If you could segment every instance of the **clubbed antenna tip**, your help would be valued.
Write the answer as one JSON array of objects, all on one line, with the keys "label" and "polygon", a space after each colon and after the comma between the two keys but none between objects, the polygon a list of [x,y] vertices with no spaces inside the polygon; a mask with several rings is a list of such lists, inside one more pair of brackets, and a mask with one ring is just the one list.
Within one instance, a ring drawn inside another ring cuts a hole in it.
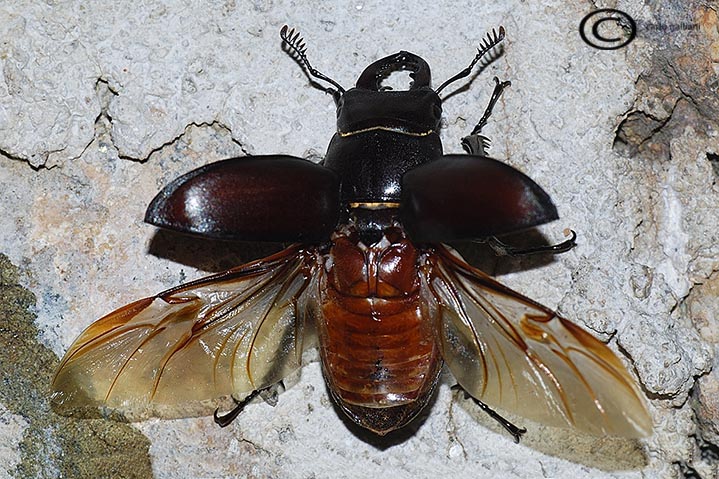
[{"label": "clubbed antenna tip", "polygon": [[345,89],[335,81],[312,67],[306,55],[306,45],[300,33],[293,28],[284,25],[280,31],[280,36],[284,43],[296,57],[307,69],[310,75],[334,85],[339,93],[344,93]]},{"label": "clubbed antenna tip", "polygon": [[480,47],[478,50],[482,55],[487,52],[503,40],[505,36],[505,31],[502,25],[499,28],[499,33],[493,28],[491,33],[488,32],[485,39],[481,42]]},{"label": "clubbed antenna tip", "polygon": [[439,94],[445,87],[454,82],[469,75],[476,64],[481,58],[489,52],[503,40],[505,36],[505,29],[500,25],[498,33],[493,27],[492,31],[487,33],[486,38],[482,40],[477,54],[468,67],[446,81],[438,88],[434,91]]},{"label": "clubbed antenna tip", "polygon": [[293,28],[290,29],[286,24],[281,28],[280,35],[285,44],[287,44],[304,62],[306,59],[306,45],[303,38],[300,35],[299,31],[297,31]]}]

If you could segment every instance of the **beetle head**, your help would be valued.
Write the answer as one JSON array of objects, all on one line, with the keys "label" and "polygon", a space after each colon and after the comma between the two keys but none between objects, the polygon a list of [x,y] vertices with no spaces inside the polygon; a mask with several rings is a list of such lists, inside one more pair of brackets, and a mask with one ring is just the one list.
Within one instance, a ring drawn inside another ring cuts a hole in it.
[{"label": "beetle head", "polygon": [[[430,86],[431,79],[430,68],[426,61],[417,55],[405,51],[401,51],[372,63],[361,74],[355,87],[339,95],[337,102],[338,131],[343,135],[363,130],[379,128],[414,135],[422,135],[438,131],[442,112],[440,98]],[[382,87],[382,81],[395,71],[409,71],[412,81],[408,90],[393,90]]]},{"label": "beetle head", "polygon": [[423,88],[430,88],[431,77],[430,68],[426,61],[417,55],[404,51],[399,52],[376,61],[367,67],[360,76],[356,84],[356,88],[376,91],[382,91],[381,83],[391,72],[407,70],[410,71],[410,76],[413,80],[408,90],[415,90]]}]

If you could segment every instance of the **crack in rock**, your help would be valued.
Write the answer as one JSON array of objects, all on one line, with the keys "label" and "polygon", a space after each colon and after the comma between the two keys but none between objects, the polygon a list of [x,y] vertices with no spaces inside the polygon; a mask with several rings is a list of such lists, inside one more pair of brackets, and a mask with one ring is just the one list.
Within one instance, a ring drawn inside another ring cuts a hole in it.
[{"label": "crack in rock", "polygon": [[149,152],[146,156],[139,158],[130,156],[120,153],[119,149],[112,138],[112,133],[110,136],[112,145],[118,152],[118,157],[121,159],[137,162],[142,164],[147,162],[152,156],[168,147],[172,146],[182,139],[187,134],[189,129],[193,127],[200,128],[206,127],[213,128],[219,128],[229,133],[231,142],[237,145],[246,156],[252,156],[241,143],[231,136],[231,129],[219,121],[216,120],[211,122],[192,122],[186,125],[182,132],[173,138],[149,151]]},{"label": "crack in rock", "polygon": [[[455,443],[458,445],[461,450],[462,455],[465,461],[467,460],[468,456],[465,446],[459,438],[457,431],[457,427],[454,416],[454,408],[457,396],[453,394],[451,399],[449,402],[447,427],[446,428],[450,444]],[[454,446],[450,446],[445,455],[447,458],[452,459],[457,455],[453,454]]]}]

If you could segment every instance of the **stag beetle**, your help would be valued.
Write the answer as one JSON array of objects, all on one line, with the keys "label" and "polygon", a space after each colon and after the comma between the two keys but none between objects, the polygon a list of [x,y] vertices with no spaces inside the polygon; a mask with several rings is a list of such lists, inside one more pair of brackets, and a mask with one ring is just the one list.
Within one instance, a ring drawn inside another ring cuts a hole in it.
[{"label": "stag beetle", "polygon": [[[574,246],[574,237],[558,245],[521,250],[504,245],[495,237],[557,220],[557,211],[548,194],[524,173],[485,155],[490,141],[480,133],[508,82],[497,80],[486,112],[463,144],[469,154],[444,154],[439,135],[443,88],[469,75],[476,64],[505,38],[504,28],[488,33],[469,66],[433,90],[428,62],[405,50],[374,62],[363,71],[354,88],[347,90],[311,66],[302,37],[285,26],[281,31],[283,44],[312,77],[327,84],[337,103],[337,127],[322,164],[287,155],[239,157],[208,164],[182,176],[167,185],[150,204],[144,219],[154,226],[210,238],[288,242],[295,243],[275,255],[133,302],[90,325],[68,350],[53,380],[53,403],[60,412],[102,407],[134,417],[183,417],[214,412],[218,425],[228,425],[252,397],[269,390],[302,365],[302,351],[318,345],[325,382],[334,401],[356,424],[382,435],[406,425],[426,406],[437,384],[445,362],[461,388],[518,440],[523,431],[491,408],[498,408],[545,424],[572,427],[589,433],[637,437],[650,433],[652,423],[633,379],[610,349],[578,326],[545,307],[504,286],[468,264],[445,242],[482,239],[504,254],[563,252]],[[388,73],[408,69],[412,82],[408,90],[398,92],[381,86]],[[237,405],[226,415],[218,415],[218,401],[232,397]]]}]

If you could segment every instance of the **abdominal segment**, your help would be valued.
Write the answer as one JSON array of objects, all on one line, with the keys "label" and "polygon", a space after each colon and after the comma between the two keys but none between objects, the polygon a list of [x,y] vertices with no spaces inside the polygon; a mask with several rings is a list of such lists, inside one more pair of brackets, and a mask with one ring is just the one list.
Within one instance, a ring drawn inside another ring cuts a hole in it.
[{"label": "abdominal segment", "polygon": [[441,368],[442,362],[430,319],[422,315],[417,267],[417,251],[398,228],[388,228],[383,239],[368,248],[351,234],[337,234],[328,255],[321,293],[321,314],[318,323],[321,356],[325,378],[334,398],[351,419],[360,425],[381,434],[401,427],[415,417],[430,398]]}]

